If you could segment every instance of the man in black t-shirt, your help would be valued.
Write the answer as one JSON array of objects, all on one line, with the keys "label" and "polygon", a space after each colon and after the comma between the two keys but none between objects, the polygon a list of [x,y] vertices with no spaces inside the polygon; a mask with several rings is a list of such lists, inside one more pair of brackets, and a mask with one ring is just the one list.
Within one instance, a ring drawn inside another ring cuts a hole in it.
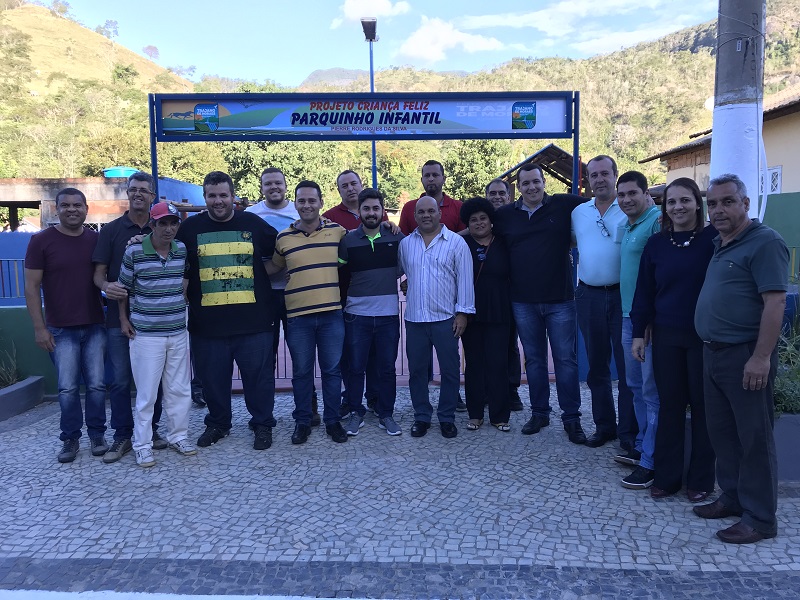
[{"label": "man in black t-shirt", "polygon": [[181,226],[176,237],[187,246],[188,273],[189,329],[192,336],[196,367],[202,375],[203,389],[209,412],[205,419],[206,429],[196,442],[199,447],[210,446],[229,434],[232,424],[231,399],[231,382],[234,360],[241,374],[246,406],[252,417],[248,423],[255,433],[254,450],[268,449],[272,443],[272,429],[276,424],[273,414],[275,385],[272,347],[273,317],[271,288],[263,263],[273,255],[277,231],[253,213],[233,210],[234,188],[232,180],[225,172],[211,172],[204,178],[203,191],[208,211],[188,218]]},{"label": "man in black t-shirt", "polygon": [[529,163],[520,168],[517,182],[522,197],[517,201],[501,208],[495,214],[494,231],[504,237],[511,256],[511,296],[514,319],[524,349],[532,415],[522,429],[523,435],[535,434],[550,423],[549,382],[547,346],[549,340],[555,369],[558,400],[562,411],[562,421],[571,443],[584,444],[587,440],[580,423],[580,406],[581,402],[576,355],[576,315],[570,259],[572,209],[588,199],[569,194],[545,194],[545,179],[540,165]]}]

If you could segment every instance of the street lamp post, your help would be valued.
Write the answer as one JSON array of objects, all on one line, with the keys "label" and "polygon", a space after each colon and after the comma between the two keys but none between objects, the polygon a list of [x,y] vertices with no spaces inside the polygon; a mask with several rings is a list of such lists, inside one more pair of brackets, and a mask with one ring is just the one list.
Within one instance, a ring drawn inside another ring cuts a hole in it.
[{"label": "street lamp post", "polygon": [[[370,93],[375,93],[374,82],[373,42],[378,41],[376,30],[377,18],[361,18],[361,24],[365,37],[365,41],[369,42],[370,68]],[[372,187],[377,189],[377,169],[376,142],[373,138],[371,143],[372,155]]]}]

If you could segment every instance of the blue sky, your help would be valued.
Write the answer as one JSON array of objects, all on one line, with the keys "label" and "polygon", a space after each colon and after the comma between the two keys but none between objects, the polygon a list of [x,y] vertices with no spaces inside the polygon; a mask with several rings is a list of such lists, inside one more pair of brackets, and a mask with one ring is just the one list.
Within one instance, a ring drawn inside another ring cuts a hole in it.
[{"label": "blue sky", "polygon": [[157,62],[164,66],[196,66],[196,79],[204,73],[259,81],[272,80],[283,86],[298,86],[313,70],[329,68],[369,69],[369,53],[358,18],[376,16],[379,41],[374,47],[375,70],[405,65],[439,71],[460,70],[471,72],[490,68],[516,57],[560,57],[581,58],[614,51],[717,17],[718,0],[494,0],[429,0],[424,3],[413,0],[263,0],[257,3],[250,0],[70,0],[71,14],[91,29],[109,19],[119,22],[119,43],[139,53],[145,45],[155,45],[161,53]]}]

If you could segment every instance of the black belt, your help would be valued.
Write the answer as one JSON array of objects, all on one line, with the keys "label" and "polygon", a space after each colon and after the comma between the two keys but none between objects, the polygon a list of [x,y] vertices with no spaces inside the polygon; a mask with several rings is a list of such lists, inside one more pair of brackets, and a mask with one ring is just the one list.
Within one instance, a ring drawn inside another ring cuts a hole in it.
[{"label": "black belt", "polygon": [[704,345],[705,344],[713,351],[717,351],[748,343],[749,342],[731,343],[720,342],[710,341],[704,341]]},{"label": "black belt", "polygon": [[578,284],[586,287],[590,289],[609,291],[619,290],[620,284],[618,283],[609,285],[601,286],[595,286],[587,284],[584,282],[579,280]]}]

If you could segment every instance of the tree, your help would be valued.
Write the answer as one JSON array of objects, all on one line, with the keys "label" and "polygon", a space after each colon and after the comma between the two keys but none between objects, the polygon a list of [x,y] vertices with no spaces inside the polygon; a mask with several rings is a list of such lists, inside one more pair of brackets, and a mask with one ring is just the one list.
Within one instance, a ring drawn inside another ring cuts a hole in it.
[{"label": "tree", "polygon": [[154,61],[159,59],[160,53],[157,47],[153,45],[149,45],[142,48],[143,53],[147,56]]},{"label": "tree", "polygon": [[420,174],[422,164],[428,159],[441,160],[440,152],[435,143],[407,141],[393,142],[380,141],[376,144],[379,181],[379,187],[386,200],[386,206],[390,208],[399,208],[408,199],[417,197],[421,191]]},{"label": "tree", "polygon": [[8,100],[8,96],[19,96],[25,86],[31,79],[33,70],[30,55],[31,49],[30,44],[31,36],[9,26],[5,21],[5,17],[0,13],[0,95]]},{"label": "tree", "polygon": [[486,184],[509,167],[511,147],[507,140],[459,140],[453,149],[448,153],[444,162],[447,179],[448,194],[456,198],[465,199],[476,196],[483,196]]},{"label": "tree", "polygon": [[128,86],[132,85],[135,79],[139,74],[138,72],[132,64],[127,65],[119,64],[115,64],[112,73],[112,80],[116,83],[120,83]]},{"label": "tree", "polygon": [[68,2],[60,0],[53,0],[48,8],[53,16],[63,18],[69,18],[69,12],[71,8]]},{"label": "tree", "polygon": [[237,192],[240,196],[255,199],[260,197],[259,177],[264,168],[268,166],[278,167],[283,171],[291,193],[295,184],[304,179],[314,180],[319,184],[323,192],[323,199],[325,210],[339,203],[339,196],[335,186],[336,175],[349,166],[345,166],[336,158],[339,154],[339,142],[223,142],[221,146],[221,152],[228,166],[230,174],[237,186]]},{"label": "tree", "polygon": [[196,68],[193,64],[187,67],[183,67],[179,65],[167,67],[167,71],[168,71],[177,75],[180,77],[190,78],[195,74]]},{"label": "tree", "polygon": [[117,21],[113,20],[106,20],[104,24],[97,26],[95,29],[96,32],[113,41],[114,38],[118,37],[118,25]]}]

